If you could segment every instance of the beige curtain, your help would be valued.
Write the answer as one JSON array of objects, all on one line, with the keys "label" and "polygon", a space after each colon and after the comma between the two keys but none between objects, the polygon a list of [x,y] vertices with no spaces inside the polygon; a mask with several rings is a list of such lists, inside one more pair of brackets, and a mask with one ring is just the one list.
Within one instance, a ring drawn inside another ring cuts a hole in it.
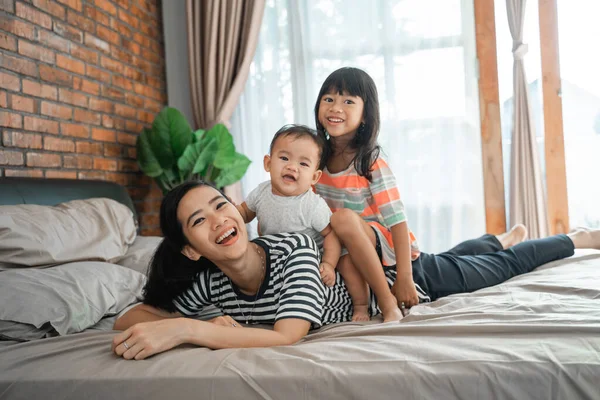
[{"label": "beige curtain", "polygon": [[[230,126],[229,122],[245,85],[258,40],[265,4],[265,0],[187,0],[187,25],[190,68],[190,88],[195,128],[207,129],[218,123]],[[235,202],[241,200],[241,191],[239,185],[225,189]]]},{"label": "beige curtain", "polygon": [[542,183],[542,178],[534,127],[531,117],[529,96],[523,58],[527,52],[527,45],[523,43],[523,30],[526,4],[526,0],[506,0],[509,26],[513,41],[513,54],[514,58],[513,69],[513,123],[510,177],[510,224],[522,223],[526,225],[531,238],[547,237],[547,217],[545,196]]}]

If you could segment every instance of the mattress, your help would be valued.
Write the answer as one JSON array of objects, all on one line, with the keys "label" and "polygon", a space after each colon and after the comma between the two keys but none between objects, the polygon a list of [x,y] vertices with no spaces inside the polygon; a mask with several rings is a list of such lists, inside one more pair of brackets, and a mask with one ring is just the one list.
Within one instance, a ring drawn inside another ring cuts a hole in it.
[{"label": "mattress", "polygon": [[348,323],[325,327],[292,346],[251,349],[211,350],[186,345],[141,361],[127,361],[116,357],[110,351],[113,331],[90,330],[77,334],[22,343],[0,341],[0,399],[28,399],[45,398],[68,399],[235,399],[364,399],[368,398],[435,399],[599,399],[600,393],[600,251],[577,251],[574,257],[545,265],[528,274],[517,277],[501,285],[468,294],[455,295],[415,307],[401,323]]}]

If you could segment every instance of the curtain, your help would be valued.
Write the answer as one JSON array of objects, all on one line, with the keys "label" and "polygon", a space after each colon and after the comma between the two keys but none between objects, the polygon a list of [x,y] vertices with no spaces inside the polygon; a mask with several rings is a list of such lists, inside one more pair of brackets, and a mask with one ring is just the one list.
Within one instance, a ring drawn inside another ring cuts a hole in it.
[{"label": "curtain", "polygon": [[510,224],[522,223],[526,225],[531,238],[543,237],[548,235],[546,205],[543,187],[543,181],[535,135],[535,127],[531,117],[530,102],[523,58],[527,52],[527,45],[523,43],[523,33],[526,5],[526,0],[506,0],[509,27],[513,41],[513,123],[510,174]]},{"label": "curtain", "polygon": [[268,151],[272,135],[285,123],[302,123],[315,128],[313,109],[320,86],[328,74],[343,66],[354,66],[367,70],[378,86],[382,120],[379,140],[396,176],[410,225],[425,252],[445,251],[459,241],[481,235],[485,229],[477,73],[472,0],[381,0],[373,3],[360,0],[269,0],[266,6],[256,52],[244,91],[232,119],[232,131],[238,148],[253,161],[241,184],[244,196],[270,176],[263,170],[262,158]]}]

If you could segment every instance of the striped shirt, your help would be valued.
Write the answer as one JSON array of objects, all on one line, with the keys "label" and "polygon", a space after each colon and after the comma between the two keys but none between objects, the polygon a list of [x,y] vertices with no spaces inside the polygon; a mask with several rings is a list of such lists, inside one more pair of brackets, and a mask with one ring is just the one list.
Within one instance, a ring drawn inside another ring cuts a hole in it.
[{"label": "striped shirt", "polygon": [[[382,247],[382,263],[388,267],[396,264],[393,248],[393,240],[390,229],[394,225],[407,221],[404,209],[394,175],[383,157],[379,157],[372,167],[372,181],[360,176],[352,164],[345,170],[338,173],[331,173],[325,168],[319,181],[315,186],[315,190],[327,203],[333,212],[343,208],[351,209],[357,213],[374,228],[380,238]],[[409,231],[411,242],[411,259],[415,260],[420,253],[416,239],[413,233]]]}]

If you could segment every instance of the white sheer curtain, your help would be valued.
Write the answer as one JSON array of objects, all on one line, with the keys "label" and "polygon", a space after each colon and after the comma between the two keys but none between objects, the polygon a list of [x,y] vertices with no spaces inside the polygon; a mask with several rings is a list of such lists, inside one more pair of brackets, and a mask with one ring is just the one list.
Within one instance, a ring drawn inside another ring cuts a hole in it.
[{"label": "white sheer curtain", "polygon": [[242,182],[244,195],[269,177],[262,168],[262,159],[276,130],[286,123],[302,123],[314,127],[313,107],[321,84],[329,73],[342,66],[355,66],[366,70],[378,84],[383,125],[379,140],[395,172],[408,215],[410,228],[414,231],[423,249],[429,252],[443,251],[462,240],[481,235],[485,229],[477,80],[473,11],[473,0],[381,0],[370,2],[359,0],[267,0],[259,42],[246,88],[231,122],[237,148],[254,160]]}]

